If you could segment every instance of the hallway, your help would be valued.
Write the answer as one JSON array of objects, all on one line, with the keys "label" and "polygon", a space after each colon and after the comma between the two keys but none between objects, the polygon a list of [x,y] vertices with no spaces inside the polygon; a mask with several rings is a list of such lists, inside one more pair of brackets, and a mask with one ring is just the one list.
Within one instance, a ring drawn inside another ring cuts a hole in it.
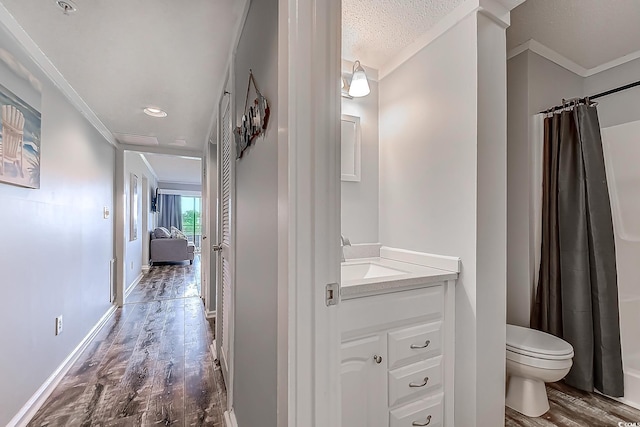
[{"label": "hallway", "polygon": [[124,307],[116,312],[72,367],[29,424],[31,426],[223,426],[223,410],[226,406],[226,392],[219,369],[215,369],[209,346],[212,341],[214,332],[213,322],[207,322],[199,295],[199,263],[197,258],[193,265],[165,265],[153,267],[131,293]]}]

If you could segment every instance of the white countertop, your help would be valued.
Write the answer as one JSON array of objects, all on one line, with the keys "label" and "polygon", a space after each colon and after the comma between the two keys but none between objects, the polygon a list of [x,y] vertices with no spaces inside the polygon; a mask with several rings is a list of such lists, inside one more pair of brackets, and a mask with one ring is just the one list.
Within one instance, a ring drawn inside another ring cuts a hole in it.
[{"label": "white countertop", "polygon": [[451,271],[434,268],[385,258],[376,257],[374,258],[363,258],[350,260],[342,263],[342,265],[354,265],[366,263],[374,263],[384,267],[399,270],[403,272],[396,275],[360,279],[346,280],[342,281],[340,294],[342,299],[349,299],[367,296],[431,286],[435,283],[445,281],[457,279],[459,273]]}]

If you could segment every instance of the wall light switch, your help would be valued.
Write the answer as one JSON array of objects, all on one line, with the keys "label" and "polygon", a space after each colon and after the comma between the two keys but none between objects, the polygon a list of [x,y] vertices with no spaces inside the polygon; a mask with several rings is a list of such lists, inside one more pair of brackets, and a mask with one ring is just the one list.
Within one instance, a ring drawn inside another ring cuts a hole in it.
[{"label": "wall light switch", "polygon": [[63,328],[63,316],[61,315],[55,318],[55,334],[56,336],[60,334],[62,332]]},{"label": "wall light switch", "polygon": [[108,207],[104,207],[103,212],[104,219],[108,219],[110,215],[110,211]]}]

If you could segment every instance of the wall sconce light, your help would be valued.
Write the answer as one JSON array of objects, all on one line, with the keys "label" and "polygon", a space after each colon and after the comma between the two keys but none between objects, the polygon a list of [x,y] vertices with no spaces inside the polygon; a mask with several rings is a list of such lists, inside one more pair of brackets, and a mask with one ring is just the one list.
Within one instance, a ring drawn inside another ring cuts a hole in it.
[{"label": "wall sconce light", "polygon": [[367,95],[370,93],[370,89],[366,75],[364,70],[361,65],[359,60],[356,60],[353,66],[353,73],[350,86],[348,92],[350,96],[355,97],[362,97]]}]

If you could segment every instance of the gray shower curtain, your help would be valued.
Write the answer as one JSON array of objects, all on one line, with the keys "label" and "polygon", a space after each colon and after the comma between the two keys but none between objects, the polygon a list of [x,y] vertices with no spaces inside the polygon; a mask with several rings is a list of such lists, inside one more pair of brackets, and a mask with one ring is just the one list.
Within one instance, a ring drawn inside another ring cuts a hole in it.
[{"label": "gray shower curtain", "polygon": [[171,226],[173,226],[181,230],[182,228],[182,218],[181,195],[171,195],[163,194],[159,196],[159,216],[158,225],[166,228],[170,230]]},{"label": "gray shower curtain", "polygon": [[532,327],[563,338],[574,347],[573,367],[565,379],[567,384],[586,391],[593,391],[594,387],[606,395],[623,396],[623,375],[620,336],[615,248],[611,210],[598,117],[595,105],[581,104],[545,119],[545,138],[544,145],[542,251],[539,279],[531,320]]}]

